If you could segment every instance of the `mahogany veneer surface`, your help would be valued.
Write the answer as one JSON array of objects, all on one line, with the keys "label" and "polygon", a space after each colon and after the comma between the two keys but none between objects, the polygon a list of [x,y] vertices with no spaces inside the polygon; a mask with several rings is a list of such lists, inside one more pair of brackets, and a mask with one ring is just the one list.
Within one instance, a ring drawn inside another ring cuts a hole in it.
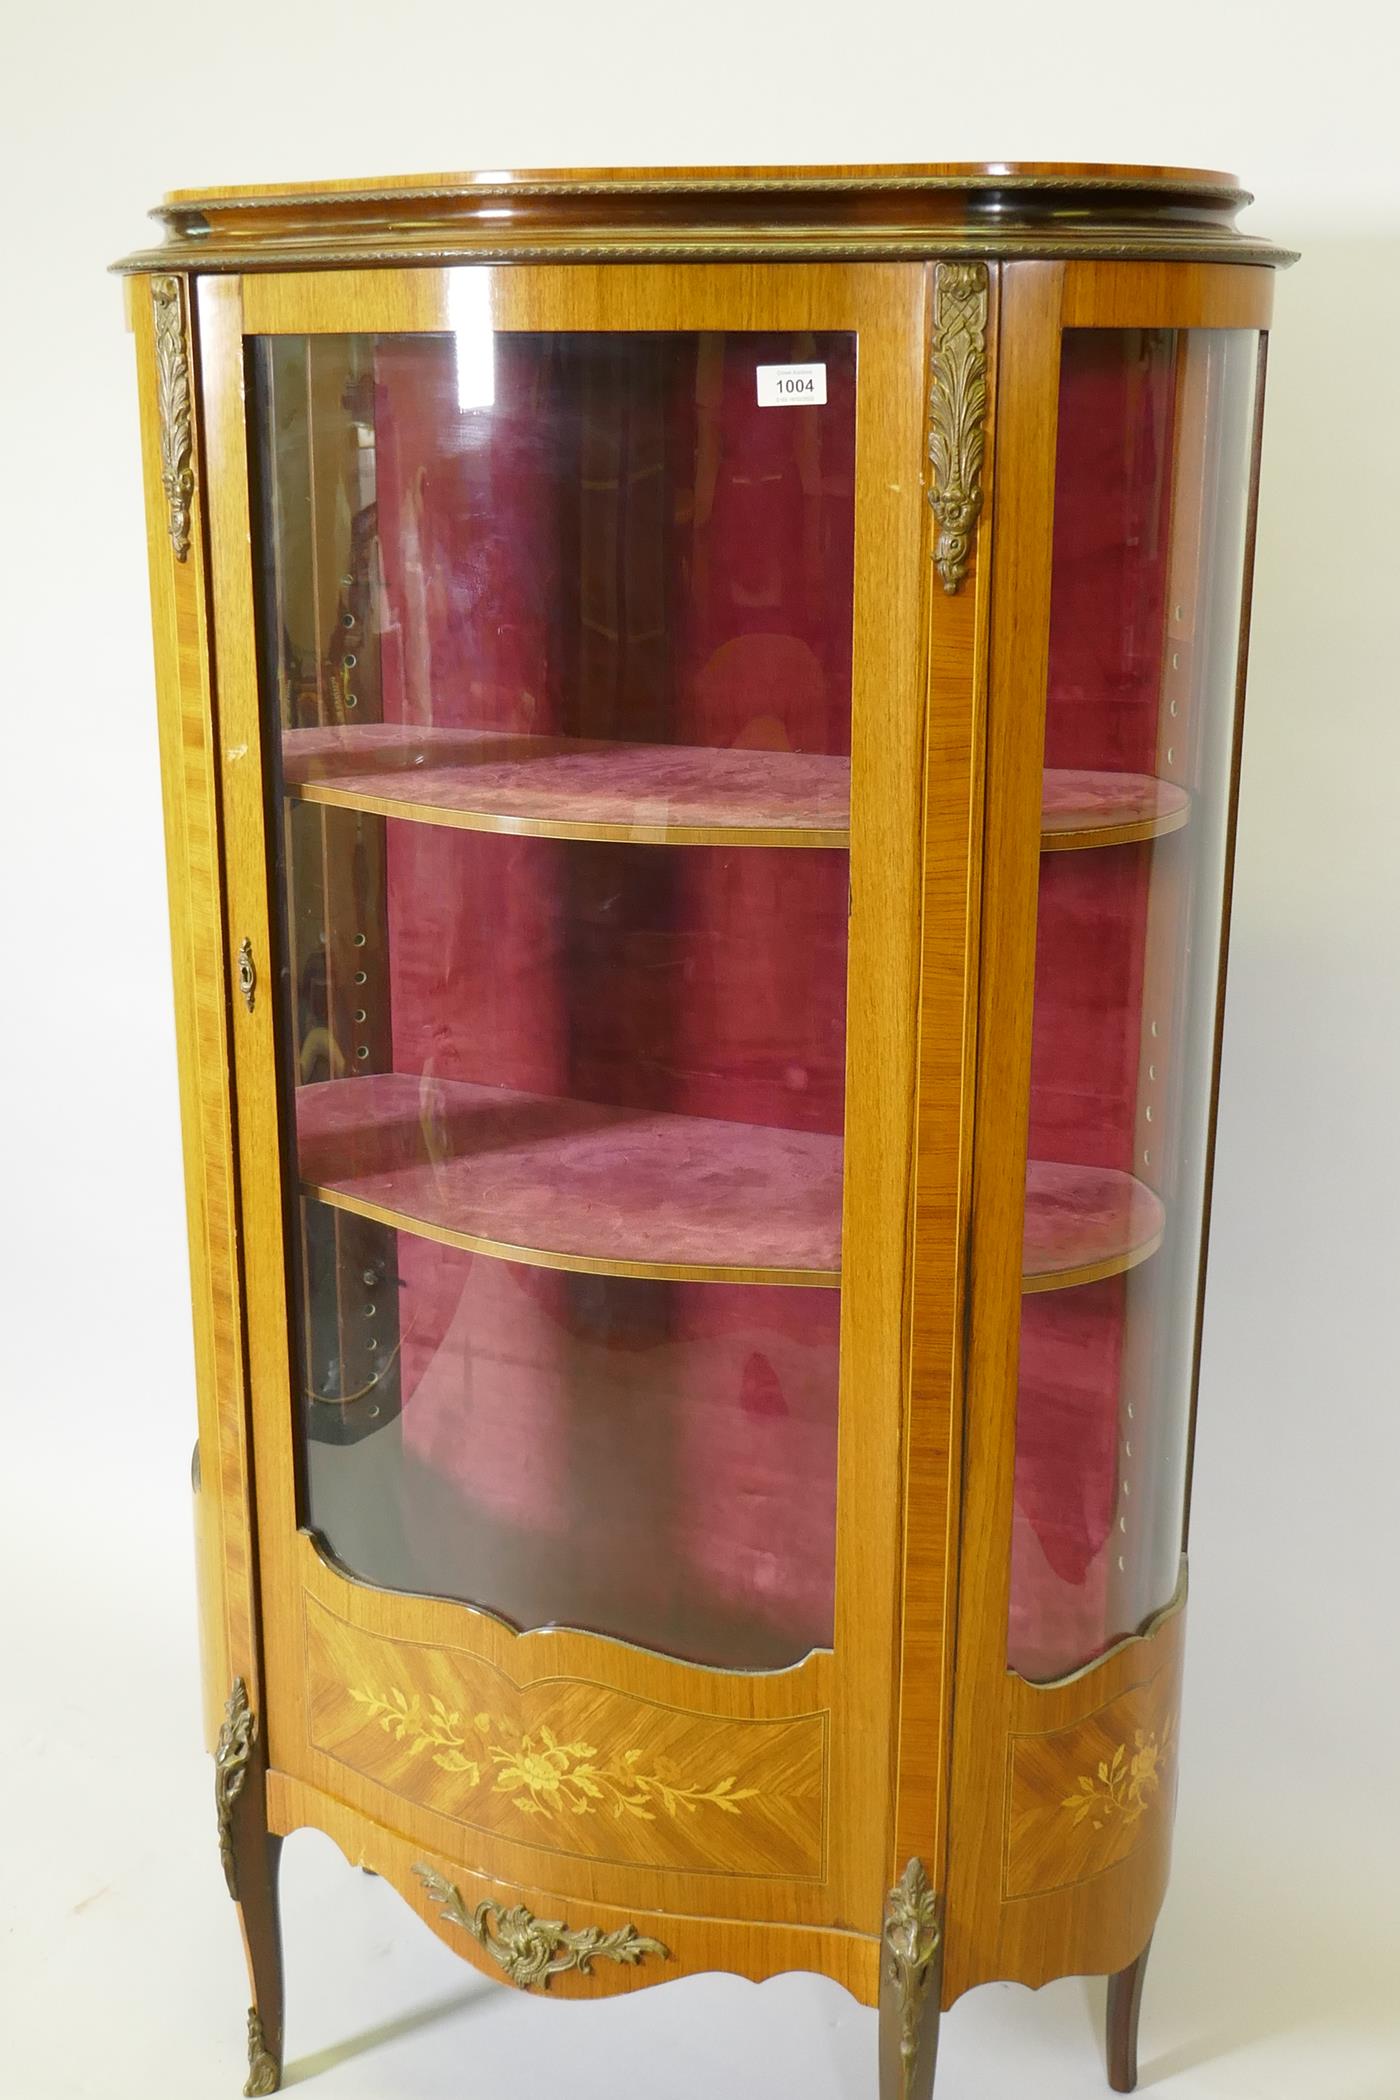
[{"label": "mahogany veneer surface", "polygon": [[819,754],[529,736],[485,730],[371,724],[294,730],[283,735],[283,759],[286,784],[306,799],[441,812],[441,820],[505,829],[515,826],[616,828],[621,836],[695,828],[707,831],[818,832],[826,845],[843,845],[849,830],[850,767],[847,759]]},{"label": "mahogany veneer surface", "polygon": [[296,1096],[302,1182],[330,1200],[401,1222],[529,1254],[561,1257],[579,1267],[623,1265],[640,1273],[769,1270],[835,1285],[839,1273],[842,1141],[822,1134],[616,1108],[472,1084],[385,1073],[303,1087]]}]

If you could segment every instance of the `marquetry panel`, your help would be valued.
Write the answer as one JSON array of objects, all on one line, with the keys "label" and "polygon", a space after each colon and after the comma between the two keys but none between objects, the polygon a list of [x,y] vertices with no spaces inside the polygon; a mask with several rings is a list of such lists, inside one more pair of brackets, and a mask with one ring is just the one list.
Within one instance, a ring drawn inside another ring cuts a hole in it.
[{"label": "marquetry panel", "polygon": [[524,1684],[470,1652],[366,1633],[307,1597],[305,1604],[306,1682],[312,1747],[406,1800],[483,1833],[605,1864],[820,1879],[823,1872],[827,1720],[823,1713],[745,1722],[627,1695],[598,1682],[557,1677]]},{"label": "marquetry panel", "polygon": [[1157,1672],[1074,1725],[1053,1731],[1010,1736],[1003,1891],[1008,1898],[1040,1894],[1093,1878],[1143,1848],[1161,1851],[1168,1841],[1176,1786],[1176,1740],[1180,1682],[1179,1647]]}]

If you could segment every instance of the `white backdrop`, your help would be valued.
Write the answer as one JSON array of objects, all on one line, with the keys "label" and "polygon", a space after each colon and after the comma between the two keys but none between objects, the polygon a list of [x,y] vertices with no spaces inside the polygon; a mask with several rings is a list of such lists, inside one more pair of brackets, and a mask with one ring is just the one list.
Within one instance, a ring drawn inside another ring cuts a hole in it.
[{"label": "white backdrop", "polygon": [[[1172,2100],[1394,2100],[1400,2089],[1400,1826],[1394,1589],[1400,1394],[1394,1359],[1400,1002],[1395,345],[1400,324],[1400,168],[1392,103],[1400,48],[1392,6],[1183,0],[1155,13],[1106,0],[1003,0],[999,8],[717,0],[694,12],[608,0],[485,9],[437,0],[213,9],[128,1],[16,13],[6,32],[7,317],[2,333],[8,677],[4,700],[4,1202],[0,1286],[5,1452],[0,1519],[0,2032],[12,2100],[233,2095],[242,2079],[243,1963],[215,1860],[208,1766],[198,1742],[187,1474],[193,1401],[133,363],[107,261],[144,239],[142,213],[167,186],[478,166],[1012,157],[1133,160],[1236,168],[1264,201],[1250,222],[1306,254],[1281,284],[1271,362],[1252,671],[1193,1542],[1194,1587],[1177,1866],[1147,1988],[1143,2080]],[[290,2079],[331,2100],[525,2093],[658,2100],[851,2100],[873,2094],[874,2018],[822,1980],[692,1979],[624,2001],[561,2009],[481,1985],[379,1884],[350,1872],[326,1839],[304,1834],[285,1853]],[[1096,2095],[1100,1988],[1071,1980],[1038,1996],[997,1986],[969,1997],[944,2024],[943,2100]]]}]

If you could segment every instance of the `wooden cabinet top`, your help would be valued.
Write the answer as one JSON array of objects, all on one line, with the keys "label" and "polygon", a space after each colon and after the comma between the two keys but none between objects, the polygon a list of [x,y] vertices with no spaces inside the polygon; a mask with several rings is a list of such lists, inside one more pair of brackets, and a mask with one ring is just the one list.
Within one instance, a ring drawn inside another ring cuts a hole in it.
[{"label": "wooden cabinet top", "polygon": [[1281,265],[1292,254],[1236,227],[1236,214],[1252,197],[1226,172],[1112,164],[990,162],[913,165],[526,171],[502,170],[172,191],[153,214],[164,228],[164,245],[125,257],[120,269],[281,269],[381,261],[729,258],[916,258],[920,253],[1242,261]]}]

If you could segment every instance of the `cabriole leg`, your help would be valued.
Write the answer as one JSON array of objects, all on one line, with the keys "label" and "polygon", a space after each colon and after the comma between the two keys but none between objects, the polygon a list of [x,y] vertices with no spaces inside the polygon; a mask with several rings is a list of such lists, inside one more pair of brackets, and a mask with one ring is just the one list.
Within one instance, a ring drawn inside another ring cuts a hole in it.
[{"label": "cabriole leg", "polygon": [[1106,2026],[1109,2085],[1116,2093],[1131,2093],[1136,2089],[1138,2076],[1137,2052],[1139,2020],[1144,1979],[1151,1946],[1151,1941],[1135,1962],[1109,1978]]},{"label": "cabriole leg", "polygon": [[253,2001],[247,2014],[248,2076],[243,2092],[249,2097],[275,2094],[281,2083],[283,2039],[283,1976],[277,1882],[282,1840],[270,1834],[266,1824],[263,1758],[258,1741],[257,1720],[249,1704],[245,1682],[238,1678],[229,1697],[215,1755],[215,1787],[220,1855],[229,1892],[238,1907]]},{"label": "cabriole leg", "polygon": [[887,1899],[883,1935],[879,2025],[880,2100],[930,2100],[934,2086],[941,1996],[942,1947],[941,1904],[931,1887],[921,1862],[914,1858]]}]

